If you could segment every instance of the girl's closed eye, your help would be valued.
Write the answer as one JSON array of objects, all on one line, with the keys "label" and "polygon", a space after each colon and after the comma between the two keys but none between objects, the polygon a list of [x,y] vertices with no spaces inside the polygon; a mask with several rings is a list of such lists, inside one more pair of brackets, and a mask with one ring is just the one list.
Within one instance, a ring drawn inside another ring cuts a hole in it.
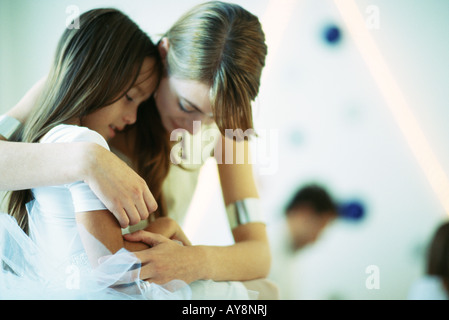
[{"label": "girl's closed eye", "polygon": [[134,101],[133,98],[130,97],[129,94],[126,94],[125,96],[127,101],[130,102]]}]

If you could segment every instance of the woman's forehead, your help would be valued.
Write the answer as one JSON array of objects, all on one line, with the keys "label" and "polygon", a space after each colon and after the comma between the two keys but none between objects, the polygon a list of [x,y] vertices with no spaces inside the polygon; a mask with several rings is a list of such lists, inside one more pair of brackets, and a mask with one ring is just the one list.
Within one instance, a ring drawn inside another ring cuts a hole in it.
[{"label": "woman's forehead", "polygon": [[210,90],[210,86],[198,81],[192,80],[187,80],[181,79],[174,77],[170,77],[169,81],[171,85],[174,89],[179,98],[184,100],[201,110],[202,112],[207,113],[211,112],[210,98],[209,94]]}]

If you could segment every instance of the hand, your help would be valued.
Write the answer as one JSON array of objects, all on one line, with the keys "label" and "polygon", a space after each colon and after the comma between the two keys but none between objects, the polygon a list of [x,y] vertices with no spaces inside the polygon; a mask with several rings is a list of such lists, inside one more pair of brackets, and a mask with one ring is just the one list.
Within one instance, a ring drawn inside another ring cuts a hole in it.
[{"label": "hand", "polygon": [[86,153],[86,161],[87,165],[85,182],[89,185],[92,190],[117,219],[122,228],[136,224],[140,221],[148,218],[149,214],[153,212],[157,209],[157,204],[145,181],[124,162],[111,152],[96,144],[89,144],[89,149]]},{"label": "hand", "polygon": [[143,242],[153,247],[151,248],[133,253],[141,261],[140,278],[158,284],[165,284],[172,280],[182,280],[187,283],[189,283],[199,279],[198,273],[194,263],[198,261],[191,251],[192,246],[183,246],[177,242],[161,235],[142,230],[124,236],[127,241]]},{"label": "hand", "polygon": [[161,217],[150,223],[144,230],[154,233],[160,234],[172,240],[180,241],[183,245],[187,246],[191,246],[191,243],[179,225],[176,221],[168,217]]}]

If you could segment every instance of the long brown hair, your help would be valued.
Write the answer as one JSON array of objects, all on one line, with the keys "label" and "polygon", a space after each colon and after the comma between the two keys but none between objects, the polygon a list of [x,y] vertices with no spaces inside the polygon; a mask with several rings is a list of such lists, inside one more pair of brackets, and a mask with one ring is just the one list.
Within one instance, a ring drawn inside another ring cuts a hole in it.
[{"label": "long brown hair", "polygon": [[136,124],[128,129],[132,133],[131,137],[135,137],[132,158],[134,167],[140,176],[145,180],[155,199],[158,204],[158,208],[151,218],[167,216],[167,212],[162,192],[163,183],[168,173],[170,165],[170,142],[168,136],[165,131],[153,96],[138,108]]},{"label": "long brown hair", "polygon": [[[258,18],[238,5],[216,1],[211,1],[196,6],[178,19],[165,35],[169,42],[165,75],[185,80],[195,80],[211,86],[209,94],[215,122],[223,136],[226,129],[241,129],[245,131],[253,126],[251,102],[258,96],[261,75],[267,52],[264,33]],[[140,108],[136,125],[136,143],[132,157],[139,173],[147,182],[159,205],[159,215],[166,215],[164,202],[162,198],[162,184],[168,173],[170,165],[170,145],[169,136],[162,125],[154,99],[150,99],[147,108]]]},{"label": "long brown hair", "polygon": [[[28,120],[17,134],[13,137],[12,141],[37,142],[50,130],[60,124],[66,123],[75,118],[81,121],[83,117],[122,98],[133,85],[137,78],[145,57],[150,56],[160,61],[157,48],[146,34],[128,17],[120,11],[110,8],[94,9],[81,14],[79,18],[80,29],[65,29],[58,43],[53,63],[41,96]],[[25,204],[32,199],[31,190],[22,190],[9,193],[8,212],[15,217],[22,229],[27,230],[27,216]]]}]

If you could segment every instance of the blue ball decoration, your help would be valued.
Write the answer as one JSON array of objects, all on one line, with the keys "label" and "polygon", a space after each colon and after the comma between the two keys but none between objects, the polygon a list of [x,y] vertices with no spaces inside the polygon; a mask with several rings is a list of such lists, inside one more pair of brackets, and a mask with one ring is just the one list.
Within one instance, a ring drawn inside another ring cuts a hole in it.
[{"label": "blue ball decoration", "polygon": [[351,201],[350,201],[340,204],[338,209],[339,215],[342,218],[350,220],[361,220],[365,215],[365,210],[366,212],[364,205],[360,201],[355,200]]},{"label": "blue ball decoration", "polygon": [[336,25],[334,24],[330,24],[325,27],[323,32],[323,36],[326,43],[330,45],[336,45],[341,42],[342,36],[342,32],[340,28]]}]

